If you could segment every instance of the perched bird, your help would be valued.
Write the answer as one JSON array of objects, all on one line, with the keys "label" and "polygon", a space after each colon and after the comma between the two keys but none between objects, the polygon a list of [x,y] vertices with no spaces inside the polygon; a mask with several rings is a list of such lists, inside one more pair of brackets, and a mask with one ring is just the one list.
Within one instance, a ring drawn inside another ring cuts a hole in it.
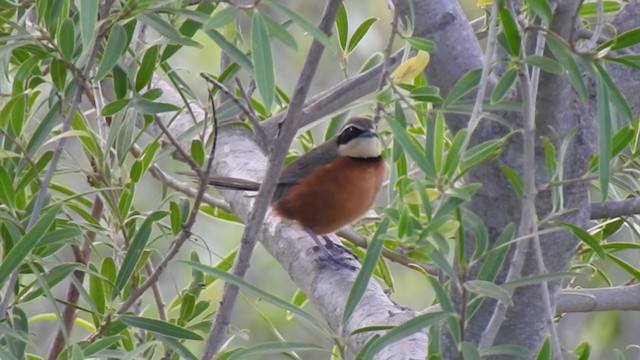
[{"label": "perched bird", "polygon": [[[330,240],[326,235],[358,220],[372,207],[387,173],[387,167],[381,155],[382,145],[375,131],[373,121],[364,117],[354,117],[347,121],[338,135],[313,149],[286,166],[281,173],[272,201],[272,206],[276,213],[284,218],[295,221],[311,236],[316,243],[328,256],[328,260],[337,261],[330,250],[348,251]],[[207,183],[214,186],[242,190],[258,190],[261,184],[248,180],[220,177],[211,177]],[[324,236],[325,245],[318,239],[318,235]]]}]

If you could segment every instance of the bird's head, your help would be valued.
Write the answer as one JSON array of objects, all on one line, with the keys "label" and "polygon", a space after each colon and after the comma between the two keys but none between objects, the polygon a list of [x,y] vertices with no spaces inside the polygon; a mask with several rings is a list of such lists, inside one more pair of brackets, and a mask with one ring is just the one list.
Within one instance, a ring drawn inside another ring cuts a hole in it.
[{"label": "bird's head", "polygon": [[350,119],[346,122],[337,138],[338,152],[340,156],[347,156],[355,158],[371,158],[380,157],[382,150],[381,143],[375,130],[373,121],[368,118],[362,117],[355,117]]}]

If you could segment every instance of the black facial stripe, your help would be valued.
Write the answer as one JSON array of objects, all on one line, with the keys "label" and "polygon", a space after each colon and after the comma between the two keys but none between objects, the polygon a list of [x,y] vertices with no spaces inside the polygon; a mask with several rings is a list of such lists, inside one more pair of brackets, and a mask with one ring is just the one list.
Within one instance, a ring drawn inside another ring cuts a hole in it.
[{"label": "black facial stripe", "polygon": [[342,131],[338,136],[338,145],[342,145],[346,144],[355,138],[359,137],[365,130],[362,129],[356,126],[351,125],[342,130]]}]

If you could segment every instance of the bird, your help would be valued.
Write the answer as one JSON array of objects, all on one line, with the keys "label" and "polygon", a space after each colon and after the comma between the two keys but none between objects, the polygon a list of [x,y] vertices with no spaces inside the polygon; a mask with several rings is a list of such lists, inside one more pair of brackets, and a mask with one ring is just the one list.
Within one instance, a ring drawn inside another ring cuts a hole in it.
[{"label": "bird", "polygon": [[[375,130],[374,122],[366,116],[356,116],[346,121],[338,135],[319,145],[287,165],[281,173],[271,203],[276,214],[283,218],[296,222],[307,232],[317,245],[326,255],[323,259],[347,266],[340,258],[334,256],[334,249],[352,254],[349,250],[331,241],[328,235],[362,218],[373,205],[387,175],[387,166],[382,156],[382,144]],[[208,184],[217,187],[239,190],[258,191],[261,183],[243,179],[215,176],[208,179]],[[322,236],[325,241],[324,245],[317,237]]]}]

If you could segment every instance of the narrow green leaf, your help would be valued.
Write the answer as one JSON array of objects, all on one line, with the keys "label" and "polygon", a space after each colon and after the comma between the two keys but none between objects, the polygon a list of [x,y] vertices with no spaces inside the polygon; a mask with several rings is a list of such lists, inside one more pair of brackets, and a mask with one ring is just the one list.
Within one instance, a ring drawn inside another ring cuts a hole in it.
[{"label": "narrow green leaf", "polygon": [[96,27],[98,10],[99,0],[80,0],[79,3],[79,8],[80,30],[82,42],[83,49],[88,49],[94,36],[96,32]]},{"label": "narrow green leaf", "polygon": [[146,12],[138,14],[137,19],[142,22],[148,25],[162,35],[175,44],[200,48],[202,47],[199,43],[189,38],[184,36],[172,25],[156,14],[151,12]]},{"label": "narrow green leaf", "polygon": [[537,285],[543,282],[547,282],[560,280],[568,278],[583,276],[585,275],[577,272],[553,272],[540,275],[533,275],[525,277],[520,278],[503,284],[502,287],[509,289],[513,289],[525,286],[533,285]]},{"label": "narrow green leaf", "polygon": [[50,70],[52,81],[55,87],[60,91],[64,91],[66,81],[67,71],[63,61],[59,59],[53,59],[51,63]]},{"label": "narrow green leaf", "polygon": [[394,328],[388,331],[383,335],[371,342],[371,344],[357,354],[354,360],[361,360],[372,359],[384,348],[389,345],[413,334],[425,328],[437,323],[446,318],[453,315],[452,314],[443,312],[433,312],[417,316]]},{"label": "narrow green leaf", "polygon": [[548,57],[535,55],[530,55],[523,60],[529,65],[538,67],[544,71],[549,73],[556,74],[562,74],[563,70],[562,66],[556,61]]},{"label": "narrow green leaf", "polygon": [[389,221],[386,217],[380,224],[374,235],[370,245],[367,249],[365,258],[361,268],[353,284],[345,305],[342,318],[342,324],[345,325],[349,320],[366,290],[378,260],[382,251],[383,243],[381,236],[382,234],[386,233]]},{"label": "narrow green leaf", "polygon": [[126,49],[128,37],[123,27],[118,24],[114,24],[110,31],[106,47],[105,47],[102,58],[98,66],[95,76],[95,81],[102,80],[111,70],[116,64]]},{"label": "narrow green leaf", "polygon": [[7,279],[18,267],[26,256],[30,254],[32,250],[46,233],[55,220],[56,216],[60,210],[61,206],[55,206],[44,213],[33,226],[15,245],[4,258],[4,259],[0,265],[0,286],[2,286]]},{"label": "narrow green leaf", "polygon": [[102,110],[101,115],[106,116],[110,116],[114,115],[122,110],[127,107],[131,100],[129,99],[119,99],[121,100],[116,100],[104,106]]},{"label": "narrow green leaf", "polygon": [[348,31],[349,26],[348,21],[348,15],[345,7],[343,3],[340,8],[335,21],[337,33],[338,40],[341,50],[345,51],[347,47]]},{"label": "narrow green leaf", "polygon": [[464,283],[464,287],[468,290],[479,295],[499,300],[510,305],[512,304],[510,293],[498,285],[492,282],[481,280],[470,280]]},{"label": "narrow green leaf", "polygon": [[60,31],[58,35],[60,50],[61,53],[65,59],[72,59],[75,49],[75,30],[74,23],[72,19],[67,18],[63,22],[60,28]]},{"label": "narrow green leaf", "polygon": [[585,230],[573,224],[564,222],[553,222],[560,226],[564,227],[576,236],[583,242],[596,252],[600,258],[604,259],[606,255],[604,250],[599,240],[590,234]]},{"label": "narrow green leaf", "polygon": [[191,143],[190,151],[190,155],[191,155],[193,159],[198,165],[203,166],[205,161],[205,156],[204,147],[201,141],[197,139],[194,139]]},{"label": "narrow green leaf", "polygon": [[95,341],[95,342],[90,344],[83,349],[83,353],[85,357],[90,357],[95,354],[96,354],[105,349],[116,343],[122,339],[122,336],[118,335],[113,336],[105,337]]},{"label": "narrow green leaf", "polygon": [[481,360],[481,356],[477,347],[475,344],[468,342],[462,342],[460,345],[462,355],[463,359],[468,360]]},{"label": "narrow green leaf", "polygon": [[112,298],[115,298],[124,287],[132,275],[138,262],[144,251],[151,232],[151,228],[153,223],[161,219],[167,215],[167,211],[154,211],[143,222],[133,238],[124,258],[115,282],[116,287],[112,293]]},{"label": "narrow green leaf", "polygon": [[278,40],[291,49],[297,52],[298,46],[296,40],[287,29],[287,28],[276,21],[267,16],[263,15],[263,20],[264,18],[269,33],[273,38]]},{"label": "narrow green leaf", "polygon": [[460,163],[462,146],[466,137],[468,133],[467,129],[463,128],[457,133],[452,141],[446,156],[445,162],[443,170],[447,177],[453,177],[457,168]]},{"label": "narrow green leaf", "polygon": [[551,351],[549,338],[547,338],[543,344],[536,358],[536,360],[550,360],[551,358]]},{"label": "narrow green leaf", "polygon": [[[0,167],[0,203],[1,203],[10,208],[13,208],[15,205],[15,190],[12,183],[12,178],[4,167]],[[18,153],[16,156],[20,156]],[[0,158],[2,157],[0,154]]]},{"label": "narrow green leaf", "polygon": [[528,357],[531,355],[528,349],[521,346],[515,345],[498,345],[490,348],[481,352],[482,357],[489,356],[509,356],[524,357]]},{"label": "narrow green leaf", "polygon": [[[42,281],[48,288],[52,288],[63,280],[68,276],[76,269],[80,266],[78,263],[63,263],[53,267],[42,275]],[[30,283],[30,285],[26,287],[31,289],[26,297],[24,297],[23,301],[30,301],[39,297],[44,294],[44,290],[41,283],[38,287],[35,287],[36,280],[35,279],[32,287]]]},{"label": "narrow green leaf", "polygon": [[607,253],[606,256],[615,263],[628,273],[629,275],[633,276],[636,281],[640,280],[640,271],[634,266],[625,261],[618,257],[610,253]]},{"label": "narrow green leaf", "polygon": [[400,124],[396,119],[386,116],[385,118],[394,135],[394,141],[398,142],[415,163],[425,174],[429,178],[435,179],[437,175],[433,162],[426,155],[424,150],[419,148],[411,139],[405,127]]},{"label": "narrow green leaf", "polygon": [[622,122],[627,123],[633,120],[634,118],[633,114],[629,105],[624,95],[621,93],[613,79],[611,77],[608,71],[600,64],[594,63],[593,65],[604,82],[608,90],[609,100],[618,114],[619,114],[623,117]]},{"label": "narrow green leaf", "polygon": [[146,50],[135,78],[135,90],[138,91],[142,90],[151,80],[156,67],[156,63],[158,56],[158,46],[153,46]]},{"label": "narrow green leaf", "polygon": [[561,42],[553,36],[549,35],[545,37],[547,45],[556,58],[556,59],[568,73],[569,79],[583,103],[587,103],[589,97],[583,77],[582,73],[569,49]]},{"label": "narrow green leaf", "polygon": [[224,36],[217,31],[212,29],[205,31],[205,32],[218,46],[240,66],[251,74],[253,74],[254,71],[252,62],[247,55],[233,44],[226,40]]},{"label": "narrow green leaf", "polygon": [[140,98],[133,101],[133,106],[139,113],[153,115],[161,113],[177,111],[181,108],[171,103],[154,102],[146,99]]},{"label": "narrow green leaf", "polygon": [[638,27],[627,31],[601,44],[597,49],[602,50],[608,48],[613,51],[623,49],[634,46],[640,42],[640,27]]},{"label": "narrow green leaf", "polygon": [[290,312],[305,320],[310,324],[321,330],[325,333],[328,331],[323,323],[320,322],[308,313],[284,300],[277,297],[253,285],[238,277],[223,270],[188,261],[178,261],[203,272],[204,273],[214,276],[239,287],[243,290],[268,302],[274,305]]},{"label": "narrow green leaf", "polygon": [[418,50],[422,50],[427,52],[430,53],[436,50],[436,46],[434,42],[430,40],[420,37],[406,37],[405,40],[414,48]]},{"label": "narrow green leaf", "polygon": [[252,357],[263,358],[272,355],[290,352],[309,350],[318,350],[325,351],[324,348],[314,344],[308,343],[282,342],[268,342],[242,349],[230,355],[226,360],[233,360],[244,359]]},{"label": "narrow green leaf", "polygon": [[516,22],[511,12],[507,7],[503,5],[499,10],[499,16],[502,24],[503,32],[506,42],[506,49],[508,53],[514,57],[518,56],[520,52],[520,35],[518,27]]},{"label": "narrow green leaf", "polygon": [[508,179],[515,192],[519,197],[523,197],[523,192],[524,184],[523,180],[518,173],[509,167],[505,165],[500,165],[499,168]]},{"label": "narrow green leaf", "polygon": [[599,165],[598,169],[602,198],[607,199],[609,187],[610,175],[610,165],[611,143],[612,123],[608,90],[604,81],[601,76],[596,76],[597,92],[596,96],[597,100],[598,133],[599,141]]},{"label": "narrow green leaf", "polygon": [[262,98],[266,109],[270,110],[275,97],[275,80],[274,67],[271,46],[267,28],[264,20],[261,14],[256,11],[252,17],[252,56],[257,87]]},{"label": "narrow green leaf", "polygon": [[277,2],[270,0],[261,2],[276,11],[283,14],[288,17],[292,20],[305,31],[313,36],[317,40],[323,44],[325,48],[335,53],[336,49],[335,45],[326,34],[304,17],[292,10],[288,7]]},{"label": "narrow green leaf", "polygon": [[[580,11],[580,15],[583,17],[596,16],[598,13],[598,8],[597,10],[598,2],[586,2],[581,5]],[[602,1],[603,7],[603,14],[608,15],[616,13],[622,8],[622,4],[618,1]]]},{"label": "narrow green leaf", "polygon": [[508,91],[512,89],[515,82],[517,78],[518,72],[517,68],[510,68],[501,76],[493,90],[491,96],[491,103],[495,104],[501,101],[507,93]]},{"label": "narrow green leaf", "polygon": [[473,69],[468,72],[459,79],[453,86],[450,90],[444,101],[443,106],[446,108],[454,102],[462,97],[466,94],[473,90],[479,84],[481,77],[481,69]]},{"label": "narrow green leaf", "polygon": [[368,18],[360,24],[353,34],[349,40],[347,51],[350,53],[354,50],[369,30],[372,25],[379,20],[376,18]]},{"label": "narrow green leaf", "polygon": [[149,318],[127,315],[122,315],[118,317],[127,325],[161,334],[169,337],[192,340],[203,340],[202,336],[190,330],[165,321]]},{"label": "narrow green leaf", "polygon": [[528,3],[531,9],[538,16],[543,20],[546,25],[550,24],[552,20],[553,13],[550,5],[547,0],[529,0]]},{"label": "narrow green leaf", "polygon": [[208,30],[217,28],[225,26],[235,20],[237,16],[238,11],[236,7],[232,6],[228,6],[212,15],[209,19],[203,26],[203,30]]}]

